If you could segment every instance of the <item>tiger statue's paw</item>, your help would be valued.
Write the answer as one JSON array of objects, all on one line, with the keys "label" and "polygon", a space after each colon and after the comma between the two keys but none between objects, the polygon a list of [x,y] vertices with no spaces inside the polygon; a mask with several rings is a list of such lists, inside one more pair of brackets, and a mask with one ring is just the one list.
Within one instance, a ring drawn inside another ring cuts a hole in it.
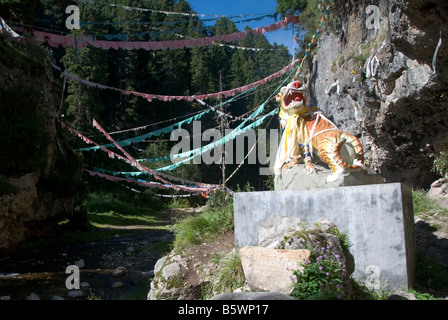
[{"label": "tiger statue's paw", "polygon": [[365,164],[359,160],[355,159],[353,162],[353,165],[358,167],[363,170],[367,170],[367,168],[366,164]]},{"label": "tiger statue's paw", "polygon": [[316,174],[316,170],[313,165],[309,166],[307,164],[306,169],[307,173],[310,174]]},{"label": "tiger statue's paw", "polygon": [[311,161],[311,160],[306,162],[306,170],[308,174],[315,174],[316,172],[316,170],[314,166]]},{"label": "tiger statue's paw", "polygon": [[300,154],[299,156],[295,156],[291,158],[289,162],[286,165],[285,163],[285,168],[288,169],[289,169],[294,166],[298,164],[298,162],[302,160],[303,157]]},{"label": "tiger statue's paw", "polygon": [[326,178],[326,182],[329,183],[335,182],[337,180],[342,176],[343,172],[343,170],[339,170],[334,173],[330,175]]}]

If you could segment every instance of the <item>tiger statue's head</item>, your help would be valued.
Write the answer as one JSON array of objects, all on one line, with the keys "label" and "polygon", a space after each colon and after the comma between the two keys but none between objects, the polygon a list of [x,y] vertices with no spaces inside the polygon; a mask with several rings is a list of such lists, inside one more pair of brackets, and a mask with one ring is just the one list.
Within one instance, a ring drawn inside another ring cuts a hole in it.
[{"label": "tiger statue's head", "polygon": [[303,114],[308,111],[307,102],[307,86],[299,81],[293,81],[286,86],[281,88],[280,93],[276,97],[276,101],[280,103],[280,110],[282,114],[289,117],[295,114]]}]

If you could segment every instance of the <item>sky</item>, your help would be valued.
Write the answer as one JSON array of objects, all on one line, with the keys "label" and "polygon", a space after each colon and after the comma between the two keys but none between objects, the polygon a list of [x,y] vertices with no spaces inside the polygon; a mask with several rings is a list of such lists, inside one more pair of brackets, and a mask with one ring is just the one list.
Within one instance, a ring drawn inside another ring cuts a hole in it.
[{"label": "sky", "polygon": [[[191,5],[194,11],[199,14],[222,15],[235,15],[268,14],[273,14],[277,6],[276,0],[194,0],[187,0]],[[282,44],[288,47],[291,54],[293,51],[293,35],[291,30],[281,29],[277,31],[264,33],[266,37],[272,45],[275,41],[278,44]],[[239,30],[243,30],[247,26],[254,28],[262,27],[277,22],[272,18],[265,18],[258,21],[244,22],[235,24]]]}]

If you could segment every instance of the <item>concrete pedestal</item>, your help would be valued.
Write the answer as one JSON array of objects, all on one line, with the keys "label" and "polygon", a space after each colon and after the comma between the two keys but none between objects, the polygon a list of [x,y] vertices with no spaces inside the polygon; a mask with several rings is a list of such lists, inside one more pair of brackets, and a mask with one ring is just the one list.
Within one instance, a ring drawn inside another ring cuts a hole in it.
[{"label": "concrete pedestal", "polygon": [[235,232],[235,245],[240,248],[249,245],[256,246],[272,233],[288,229],[300,222],[314,222],[325,217],[334,222],[341,232],[347,233],[351,245],[350,252],[355,258],[355,270],[352,276],[366,284],[370,288],[377,290],[392,290],[407,289],[413,286],[415,276],[416,254],[413,211],[411,190],[403,184],[394,183],[390,184],[377,184],[306,190],[295,190],[241,193],[235,193],[234,198]]}]

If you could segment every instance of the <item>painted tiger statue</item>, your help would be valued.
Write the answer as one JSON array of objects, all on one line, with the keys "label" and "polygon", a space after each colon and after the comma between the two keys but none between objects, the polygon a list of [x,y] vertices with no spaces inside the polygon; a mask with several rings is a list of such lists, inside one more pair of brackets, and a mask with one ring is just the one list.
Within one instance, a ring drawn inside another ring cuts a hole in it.
[{"label": "painted tiger statue", "polygon": [[[338,129],[337,126],[326,117],[320,109],[307,107],[307,86],[299,81],[294,81],[282,88],[280,92],[276,97],[277,102],[280,102],[280,124],[283,131],[282,138],[277,153],[276,161],[274,166],[275,174],[280,174],[284,165],[287,169],[303,159],[308,173],[315,173],[315,168],[312,162],[313,153],[316,153],[323,162],[329,165],[333,173],[327,178],[327,182],[334,182],[344,171],[364,170],[366,169],[363,149],[358,139],[353,135]],[[343,145],[347,145],[350,156],[352,160],[352,164],[348,164],[340,155]]]}]

